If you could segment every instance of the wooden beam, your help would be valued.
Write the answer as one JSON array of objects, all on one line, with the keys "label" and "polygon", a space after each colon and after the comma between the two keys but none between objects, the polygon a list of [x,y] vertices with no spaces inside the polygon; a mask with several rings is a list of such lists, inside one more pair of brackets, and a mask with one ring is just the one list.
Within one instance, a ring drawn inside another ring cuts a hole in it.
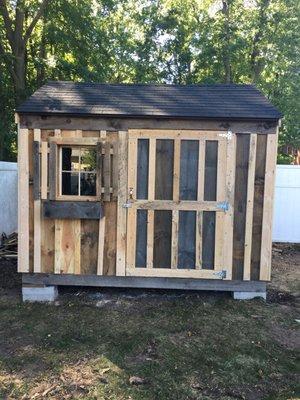
[{"label": "wooden beam", "polygon": [[55,136],[53,137],[49,137],[49,142],[51,143],[55,143],[61,145],[74,145],[91,146],[95,146],[99,142],[99,138],[95,137],[73,137],[67,138],[65,137]]},{"label": "wooden beam", "polygon": [[103,200],[106,201],[110,201],[110,197],[111,177],[111,158],[110,151],[111,145],[109,141],[106,141],[104,145],[105,152],[104,157],[103,171],[104,179],[104,193]]},{"label": "wooden beam", "polygon": [[103,218],[99,220],[99,227],[98,246],[98,251],[97,270],[97,275],[103,275],[104,252],[105,234],[105,226],[106,220],[105,215]]},{"label": "wooden beam", "polygon": [[33,188],[34,196],[34,238],[33,242],[34,250],[34,254],[33,269],[35,273],[41,272],[41,211],[40,188],[40,151],[41,133],[41,129],[34,129],[33,154],[33,178],[34,184]]},{"label": "wooden beam", "polygon": [[20,129],[18,126],[18,272],[29,272],[29,176],[28,133],[28,129]]},{"label": "wooden beam", "polygon": [[49,165],[49,198],[50,200],[54,200],[56,199],[57,191],[57,174],[58,170],[57,163],[57,146],[55,142],[51,142],[50,144]]},{"label": "wooden beam", "polygon": [[47,141],[42,141],[41,144],[41,199],[47,199],[48,191],[48,145]]},{"label": "wooden beam", "polygon": [[[198,166],[198,177],[197,198],[198,202],[204,202],[204,191],[205,169],[205,140],[200,138],[199,143]],[[202,237],[203,215],[203,211],[197,211],[196,218],[196,243],[195,266],[196,269],[200,269],[202,266]]]},{"label": "wooden beam", "polygon": [[[136,225],[137,211],[134,207],[129,207],[127,213],[127,253],[126,251],[127,259],[127,266],[130,268],[135,268],[136,246]],[[130,202],[130,196],[132,196],[134,200],[136,197],[137,170],[137,139],[133,138],[133,140],[129,135],[128,144],[128,189],[131,193],[129,197]]]},{"label": "wooden beam", "polygon": [[[156,175],[155,171],[156,161],[156,139],[154,138],[149,140],[149,156],[148,179],[148,200],[154,200],[155,194],[155,175]],[[154,239],[154,210],[149,210],[147,214],[147,260],[146,264],[147,268],[153,268],[153,261]]]},{"label": "wooden beam", "polygon": [[117,213],[117,233],[116,256],[116,276],[125,276],[126,256],[126,231],[127,227],[126,223],[127,211],[124,205],[127,201],[127,181],[128,177],[127,175],[128,161],[127,138],[127,131],[119,131],[118,134],[118,190]]},{"label": "wooden beam", "polygon": [[100,202],[93,202],[71,201],[54,201],[43,201],[43,217],[50,219],[101,219],[103,216],[103,208]]},{"label": "wooden beam", "polygon": [[278,135],[269,135],[267,141],[266,164],[265,171],[264,194],[263,212],[262,229],[261,248],[260,271],[260,280],[269,281],[271,277],[272,240],[272,233],[273,211],[274,198],[275,176],[277,153],[277,147]]},{"label": "wooden beam", "polygon": [[257,139],[257,134],[251,134],[250,139],[248,167],[247,192],[247,207],[246,211],[245,232],[244,255],[244,265],[243,280],[250,280],[251,274],[251,261],[252,239],[253,213],[254,197],[255,170],[256,161]]},{"label": "wooden beam", "polygon": [[96,194],[98,198],[101,198],[102,194],[102,143],[100,142],[98,142],[96,146],[96,171],[97,177],[96,190]]},{"label": "wooden beam", "polygon": [[177,203],[170,200],[155,200],[151,201],[147,200],[136,200],[132,202],[132,209],[137,209],[160,210],[172,210],[195,211],[212,211],[223,212],[218,206],[218,201],[197,201],[181,200]]}]

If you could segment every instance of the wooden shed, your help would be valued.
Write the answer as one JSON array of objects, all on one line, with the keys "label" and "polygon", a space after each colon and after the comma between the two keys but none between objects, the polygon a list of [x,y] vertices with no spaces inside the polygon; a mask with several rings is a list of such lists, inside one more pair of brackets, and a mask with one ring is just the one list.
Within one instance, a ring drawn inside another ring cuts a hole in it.
[{"label": "wooden shed", "polygon": [[281,115],[255,87],[250,85],[192,85],[110,84],[50,82],[39,89],[18,108],[16,116],[19,134],[19,248],[18,269],[23,275],[23,285],[70,285],[224,290],[265,294],[266,281],[270,281],[271,261],[273,195],[278,132]]}]

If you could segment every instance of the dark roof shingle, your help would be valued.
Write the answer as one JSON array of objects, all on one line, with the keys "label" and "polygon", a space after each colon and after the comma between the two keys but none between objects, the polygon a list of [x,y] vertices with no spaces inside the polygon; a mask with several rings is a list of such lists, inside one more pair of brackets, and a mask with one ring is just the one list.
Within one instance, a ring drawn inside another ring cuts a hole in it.
[{"label": "dark roof shingle", "polygon": [[251,85],[224,84],[208,85],[175,85],[153,84],[114,84],[80,83],[54,81],[46,84],[39,89],[16,110],[20,113],[40,114],[97,115],[121,117],[151,117],[161,118],[165,117],[178,118],[207,118],[230,119],[280,119],[282,115],[257,88]]}]

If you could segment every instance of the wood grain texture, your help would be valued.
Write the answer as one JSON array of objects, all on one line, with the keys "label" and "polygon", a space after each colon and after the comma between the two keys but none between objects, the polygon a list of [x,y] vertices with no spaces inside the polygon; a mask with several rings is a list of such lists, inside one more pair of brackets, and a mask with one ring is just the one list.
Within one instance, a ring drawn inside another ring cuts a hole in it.
[{"label": "wood grain texture", "polygon": [[42,141],[41,144],[41,199],[47,200],[48,190],[48,145],[47,141]]},{"label": "wood grain texture", "polygon": [[50,144],[49,163],[49,198],[50,200],[54,200],[56,199],[57,191],[57,170],[58,172],[57,163],[57,157],[58,159],[57,150],[57,146],[55,142],[51,142]]},{"label": "wood grain texture", "polygon": [[80,247],[81,245],[81,263],[80,274],[85,275],[92,275],[97,273],[98,248],[99,220],[81,220],[81,233],[80,238],[81,242]]},{"label": "wood grain texture", "polygon": [[112,201],[104,203],[104,211],[106,219],[105,229],[104,248],[103,274],[113,276],[111,275],[116,275],[116,264],[117,242],[117,202]]},{"label": "wood grain texture", "polygon": [[42,216],[41,221],[41,257],[42,273],[54,273],[54,266],[55,244],[55,220],[45,219]]},{"label": "wood grain texture", "polygon": [[93,202],[71,201],[59,201],[52,200],[48,201],[43,201],[43,214],[44,218],[55,219],[100,219],[104,216],[103,205],[99,202]]}]

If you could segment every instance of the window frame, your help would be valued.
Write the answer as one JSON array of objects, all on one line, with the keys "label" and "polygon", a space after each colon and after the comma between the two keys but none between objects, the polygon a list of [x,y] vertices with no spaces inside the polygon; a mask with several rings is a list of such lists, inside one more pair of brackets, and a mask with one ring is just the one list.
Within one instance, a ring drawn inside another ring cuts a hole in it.
[{"label": "window frame", "polygon": [[[73,148],[77,148],[81,149],[82,148],[89,149],[91,148],[96,150],[97,148],[96,144],[87,144],[83,142],[74,144],[72,143],[57,143],[57,152],[58,156],[57,171],[58,180],[56,200],[62,200],[91,201],[100,201],[102,196],[97,195],[97,187],[99,184],[99,176],[97,170],[97,166],[95,170],[91,171],[84,172],[84,174],[88,173],[92,173],[96,175],[96,195],[80,195],[80,178],[81,172],[80,170],[81,160],[79,160],[79,171],[72,171],[77,174],[78,174],[78,195],[68,195],[62,194],[62,176],[63,172],[62,167],[62,151],[63,147]],[[73,172],[71,171],[64,171],[71,174]]]}]

